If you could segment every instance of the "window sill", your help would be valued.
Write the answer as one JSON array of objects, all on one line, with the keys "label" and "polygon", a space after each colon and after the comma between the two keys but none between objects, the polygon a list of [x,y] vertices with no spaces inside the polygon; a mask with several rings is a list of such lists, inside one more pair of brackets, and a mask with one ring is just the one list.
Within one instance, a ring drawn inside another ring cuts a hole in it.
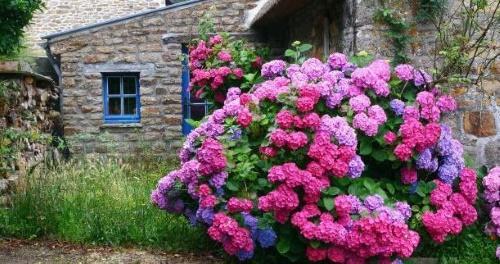
[{"label": "window sill", "polygon": [[109,124],[104,124],[99,127],[101,128],[141,128],[144,126],[140,123],[107,123]]}]

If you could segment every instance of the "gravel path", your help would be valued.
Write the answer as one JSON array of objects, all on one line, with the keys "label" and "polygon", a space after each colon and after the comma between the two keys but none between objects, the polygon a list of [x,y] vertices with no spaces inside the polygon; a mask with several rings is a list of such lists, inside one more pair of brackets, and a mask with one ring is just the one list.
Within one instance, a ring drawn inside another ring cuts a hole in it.
[{"label": "gravel path", "polygon": [[213,264],[224,263],[210,255],[178,254],[167,254],[159,252],[149,251],[134,249],[102,247],[90,247],[65,243],[49,241],[31,241],[7,239],[9,240],[0,240],[0,263],[4,264],[32,264],[30,263],[64,264],[69,263],[74,264],[81,263],[116,264],[120,263],[133,264]]}]

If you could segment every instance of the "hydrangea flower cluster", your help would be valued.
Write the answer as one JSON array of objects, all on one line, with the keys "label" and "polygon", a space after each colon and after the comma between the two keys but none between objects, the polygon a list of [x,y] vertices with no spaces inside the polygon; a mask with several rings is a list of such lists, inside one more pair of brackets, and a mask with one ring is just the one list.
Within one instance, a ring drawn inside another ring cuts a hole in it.
[{"label": "hydrangea flower cluster", "polygon": [[[207,40],[200,40],[189,47],[189,67],[191,76],[190,81],[190,90],[196,98],[207,98],[220,105],[224,102],[228,88],[232,86],[244,86],[245,81],[243,77],[246,74],[259,74],[262,58],[257,55],[258,51],[243,45],[234,45],[227,37],[220,35],[216,35]],[[248,54],[248,58],[241,60],[239,55],[242,48]]]},{"label": "hydrangea flower cluster", "polygon": [[[500,165],[490,170],[487,176],[483,178],[482,184],[484,188],[484,197],[489,214],[490,221],[487,225],[485,229],[486,234],[494,238],[500,238]],[[500,247],[498,245],[496,253],[497,258],[500,259]]]},{"label": "hydrangea flower cluster", "polygon": [[405,223],[411,215],[411,209],[407,203],[399,203],[393,208],[384,206],[383,198],[379,196],[368,196],[362,203],[357,197],[348,195],[340,195],[335,198],[336,218],[331,214],[322,212],[315,204],[305,205],[302,210],[293,215],[291,223],[298,228],[300,232],[305,238],[322,242],[325,246],[319,248],[307,247],[306,252],[309,261],[317,262],[327,259],[336,263],[363,263],[370,258],[376,256],[387,258],[392,256],[409,257],[418,244],[420,238],[417,232],[411,231]]},{"label": "hydrangea flower cluster", "polygon": [[476,175],[473,170],[466,168],[461,171],[460,178],[459,188],[458,192],[453,192],[452,186],[440,180],[435,180],[436,187],[432,192],[430,198],[430,203],[438,209],[434,212],[425,212],[422,217],[422,222],[434,241],[442,244],[448,234],[458,235],[464,226],[468,226],[474,223],[477,219],[477,212],[474,206],[477,196]]},{"label": "hydrangea flower cluster", "polygon": [[[161,179],[151,195],[151,200],[158,207],[169,212],[184,214],[192,223],[205,226],[211,238],[221,244],[227,253],[243,261],[257,256],[256,251],[287,243],[298,249],[292,250],[283,245],[277,246],[280,254],[303,261],[328,261],[338,263],[363,263],[372,261],[401,263],[401,259],[410,257],[420,241],[420,236],[408,223],[422,223],[433,239],[441,243],[449,235],[457,234],[477,219],[477,213],[474,208],[477,192],[475,173],[464,166],[462,145],[452,138],[451,128],[439,123],[440,116],[457,108],[453,98],[432,89],[430,75],[409,65],[400,65],[393,71],[387,61],[377,60],[362,68],[350,63],[345,55],[334,52],[325,63],[313,58],[305,60],[302,64],[288,64],[280,59],[263,64],[261,74],[265,78],[246,93],[237,87],[228,88],[222,108],[216,110],[188,135],[180,152],[181,167]],[[434,212],[419,212],[413,217],[411,207],[423,199],[414,199],[416,194],[429,199]],[[215,38],[192,52],[201,60],[208,56],[221,40]],[[218,51],[217,60],[227,63],[234,54]],[[434,189],[422,190],[422,186],[436,185]],[[412,94],[406,97],[401,94],[403,89]]]}]

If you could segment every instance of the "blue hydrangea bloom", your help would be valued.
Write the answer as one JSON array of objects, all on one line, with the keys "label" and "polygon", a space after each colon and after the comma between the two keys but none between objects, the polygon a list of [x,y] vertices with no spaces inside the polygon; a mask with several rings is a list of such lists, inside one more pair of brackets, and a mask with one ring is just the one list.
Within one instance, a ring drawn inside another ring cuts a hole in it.
[{"label": "blue hydrangea bloom", "polygon": [[440,179],[446,183],[451,184],[452,184],[455,179],[458,175],[458,171],[457,167],[452,164],[449,164],[445,163],[441,165],[438,170],[438,175]]},{"label": "blue hydrangea bloom", "polygon": [[239,260],[242,261],[248,260],[252,258],[254,254],[254,252],[253,251],[245,252],[247,251],[242,251],[240,250],[236,255]]},{"label": "blue hydrangea bloom", "polygon": [[201,208],[197,210],[196,215],[199,221],[205,223],[209,225],[212,225],[213,220],[214,216],[214,212],[213,209],[210,208],[202,209]]},{"label": "blue hydrangea bloom", "polygon": [[273,246],[276,244],[277,236],[275,232],[270,228],[265,228],[267,229],[259,229],[257,232],[257,239],[262,248],[268,248]]},{"label": "blue hydrangea bloom", "polygon": [[410,185],[409,193],[411,194],[415,194],[418,186],[418,182],[415,182]]},{"label": "blue hydrangea bloom", "polygon": [[257,229],[258,223],[258,219],[255,217],[247,213],[241,213],[242,217],[243,215],[244,225],[248,227],[253,234]]}]

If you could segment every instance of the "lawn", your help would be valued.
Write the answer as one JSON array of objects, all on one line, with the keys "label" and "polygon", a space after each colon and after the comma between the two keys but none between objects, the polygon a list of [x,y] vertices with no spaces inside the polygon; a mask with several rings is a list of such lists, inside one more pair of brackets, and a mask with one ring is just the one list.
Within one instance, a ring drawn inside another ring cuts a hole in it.
[{"label": "lawn", "polygon": [[174,252],[207,250],[209,245],[204,233],[190,226],[182,217],[170,215],[153,207],[149,200],[150,193],[160,176],[172,169],[175,164],[168,161],[140,162],[122,162],[117,159],[98,158],[90,159],[73,160],[58,166],[40,166],[22,182],[23,188],[14,196],[12,209],[0,209],[0,236],[17,237],[32,239],[39,238],[46,238],[99,245],[151,247]]},{"label": "lawn", "polygon": [[[142,248],[160,249],[169,252],[205,252],[213,250],[213,246],[202,230],[189,225],[184,218],[167,214],[153,207],[149,200],[150,192],[160,177],[175,167],[176,162],[160,160],[122,162],[118,159],[108,158],[95,158],[91,159],[75,159],[56,166],[41,165],[30,174],[23,182],[19,192],[13,197],[13,206],[9,209],[0,209],[0,236],[33,239],[52,239],[92,245],[130,246]],[[440,263],[498,263],[494,255],[497,242],[490,239],[482,233],[483,222],[469,228],[459,236],[448,241],[443,245],[428,243],[421,244],[414,256],[421,257],[437,257]],[[261,263],[258,255],[253,263]]]}]

